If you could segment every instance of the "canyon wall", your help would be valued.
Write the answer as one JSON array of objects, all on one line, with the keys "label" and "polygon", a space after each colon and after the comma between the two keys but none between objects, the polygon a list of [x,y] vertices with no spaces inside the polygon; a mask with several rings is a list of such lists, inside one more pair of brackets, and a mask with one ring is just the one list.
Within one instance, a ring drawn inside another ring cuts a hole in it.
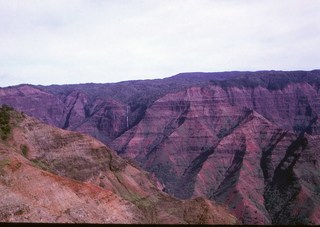
[{"label": "canyon wall", "polygon": [[320,112],[319,94],[320,80],[320,70],[285,72],[277,71],[209,73],[195,73],[181,74],[161,80],[134,81],[111,84],[97,84],[40,86],[24,85],[0,89],[0,103],[10,105],[55,126],[88,134],[107,144],[123,157],[133,159],[144,169],[154,175],[162,186],[164,191],[181,199],[188,199],[203,196],[216,202],[227,205],[236,216],[245,224],[319,224],[319,188],[318,151],[320,131],[318,116]]}]

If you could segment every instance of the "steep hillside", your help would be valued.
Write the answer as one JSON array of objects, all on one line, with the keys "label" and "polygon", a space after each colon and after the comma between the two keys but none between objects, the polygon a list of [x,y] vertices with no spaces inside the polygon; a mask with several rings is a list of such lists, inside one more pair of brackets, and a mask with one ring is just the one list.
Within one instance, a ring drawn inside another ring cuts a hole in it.
[{"label": "steep hillside", "polygon": [[[256,111],[250,108],[252,96],[247,94],[253,92],[236,88],[228,89],[232,99],[222,87],[210,86],[204,87],[194,87],[182,92],[168,95],[156,101],[147,111],[145,116],[139,124],[113,141],[111,145],[124,156],[128,156],[138,161],[143,168],[155,174],[165,186],[165,191],[179,198],[192,198],[200,195],[228,205],[236,216],[246,224],[260,223],[271,224],[282,224],[308,222],[312,212],[316,212],[317,206],[310,206],[310,202],[319,205],[318,185],[320,173],[317,166],[319,160],[317,148],[320,144],[318,135],[311,136],[306,133],[317,132],[319,127],[317,111],[318,105],[314,102],[309,113],[301,111],[298,116],[299,109],[305,110],[309,108],[298,104],[295,108],[295,112],[293,119],[300,123],[300,135],[286,129],[285,125],[277,113],[281,113],[267,96],[272,96],[276,101],[279,94],[273,94],[263,87],[256,88],[259,92],[265,94],[256,105]],[[285,193],[291,193],[281,206],[276,208],[284,196],[274,188],[282,179],[278,178],[279,173],[284,174],[281,178],[293,178],[282,186]],[[273,109],[269,116],[277,124],[270,121],[257,112],[260,108],[261,112]],[[296,176],[302,174],[314,180],[314,184],[310,190],[310,181],[305,181],[303,177]],[[299,201],[300,193],[305,194],[306,201]],[[301,206],[301,211],[293,211],[297,204]],[[314,223],[318,223],[317,218],[309,220]],[[313,145],[307,145],[309,140],[313,141]],[[270,199],[274,199],[273,206],[270,205]],[[301,91],[295,95],[304,95]],[[300,103],[293,98],[293,103]],[[270,103],[263,105],[263,100]],[[312,92],[311,88],[305,91]]]},{"label": "steep hillside", "polygon": [[[267,224],[320,223],[319,202],[319,187],[318,152],[320,129],[318,116],[320,112],[320,70],[283,72],[279,71],[207,73],[193,73],[181,74],[161,80],[134,81],[109,84],[95,84],[38,86],[24,85],[0,89],[0,103],[5,103],[56,126],[88,134],[107,144],[122,156],[132,158],[144,169],[153,174],[159,181],[164,191],[178,198],[187,199],[203,196],[211,200],[228,206],[234,214],[245,224],[262,223]],[[88,170],[75,177],[82,177],[86,180],[96,180]],[[52,168],[65,177],[59,168],[69,164],[63,163]],[[39,154],[48,165],[52,162]]]},{"label": "steep hillside", "polygon": [[47,125],[25,115],[14,111],[4,106],[0,111],[1,126],[8,125],[9,129],[6,137],[0,140],[0,190],[2,195],[0,199],[0,222],[51,222],[60,223],[64,222],[79,223],[191,223],[222,223],[229,224],[236,223],[236,219],[224,208],[202,198],[181,201],[161,192],[148,174],[119,157],[102,143],[88,136],[79,133],[66,131]]}]

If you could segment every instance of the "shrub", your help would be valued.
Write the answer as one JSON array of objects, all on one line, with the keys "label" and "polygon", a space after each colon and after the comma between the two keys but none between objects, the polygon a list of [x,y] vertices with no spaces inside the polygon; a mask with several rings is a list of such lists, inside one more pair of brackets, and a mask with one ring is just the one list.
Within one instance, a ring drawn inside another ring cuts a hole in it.
[{"label": "shrub", "polygon": [[11,131],[10,120],[10,111],[14,110],[11,107],[4,105],[0,108],[0,136],[2,140],[6,140],[8,137]]},{"label": "shrub", "polygon": [[28,152],[28,147],[26,145],[22,145],[21,147],[21,151],[24,157],[26,157]]}]

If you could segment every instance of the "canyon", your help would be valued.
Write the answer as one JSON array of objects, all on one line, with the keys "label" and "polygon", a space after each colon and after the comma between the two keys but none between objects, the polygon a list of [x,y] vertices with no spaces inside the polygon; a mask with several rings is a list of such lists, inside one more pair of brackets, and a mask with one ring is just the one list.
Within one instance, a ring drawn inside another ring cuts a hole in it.
[{"label": "canyon", "polygon": [[[135,166],[127,170],[125,180],[132,183],[140,180],[131,175],[138,171],[147,171],[157,184],[157,193],[170,194],[175,201],[192,201],[199,200],[203,203],[225,205],[242,224],[320,224],[320,218],[320,180],[318,147],[320,146],[320,128],[318,116],[320,112],[319,94],[320,82],[320,70],[312,71],[268,71],[246,72],[196,73],[184,73],[164,79],[152,80],[130,81],[108,84],[88,84],[43,86],[26,84],[4,88],[0,88],[0,104],[5,104],[36,118],[50,125],[80,133],[74,135],[89,135],[99,140],[99,147],[108,146],[122,158],[113,153],[115,160],[125,160]],[[63,137],[64,130],[58,143],[52,142],[49,149],[41,149],[41,153],[28,153],[29,160],[39,160],[60,177],[68,177],[79,181],[92,182],[96,185],[102,184],[108,190],[116,192],[114,182],[102,182],[94,172],[104,171],[105,165],[100,165],[99,160],[90,158],[90,162],[83,160],[71,144],[65,145]],[[30,147],[37,143],[30,137],[23,141]],[[56,155],[60,142],[65,146],[63,154]],[[53,134],[50,130],[45,132],[40,131],[35,138]],[[46,154],[45,150],[54,150]],[[148,182],[140,185],[150,185]],[[78,172],[73,165],[77,165]]]}]

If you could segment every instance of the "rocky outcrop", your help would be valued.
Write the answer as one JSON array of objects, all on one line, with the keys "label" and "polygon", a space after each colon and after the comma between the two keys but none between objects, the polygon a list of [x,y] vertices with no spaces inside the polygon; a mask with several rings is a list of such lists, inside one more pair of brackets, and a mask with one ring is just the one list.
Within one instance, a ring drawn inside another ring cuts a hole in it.
[{"label": "rocky outcrop", "polygon": [[181,223],[234,224],[238,221],[224,208],[211,201],[200,198],[182,201],[174,198],[159,190],[156,186],[155,182],[149,174],[131,164],[129,160],[124,160],[103,144],[89,136],[80,133],[67,131],[44,124],[35,119],[9,109],[5,110],[10,113],[10,123],[11,131],[9,136],[4,140],[0,140],[0,189],[2,196],[0,200],[0,222],[7,222],[93,223],[164,223],[168,224]]}]

